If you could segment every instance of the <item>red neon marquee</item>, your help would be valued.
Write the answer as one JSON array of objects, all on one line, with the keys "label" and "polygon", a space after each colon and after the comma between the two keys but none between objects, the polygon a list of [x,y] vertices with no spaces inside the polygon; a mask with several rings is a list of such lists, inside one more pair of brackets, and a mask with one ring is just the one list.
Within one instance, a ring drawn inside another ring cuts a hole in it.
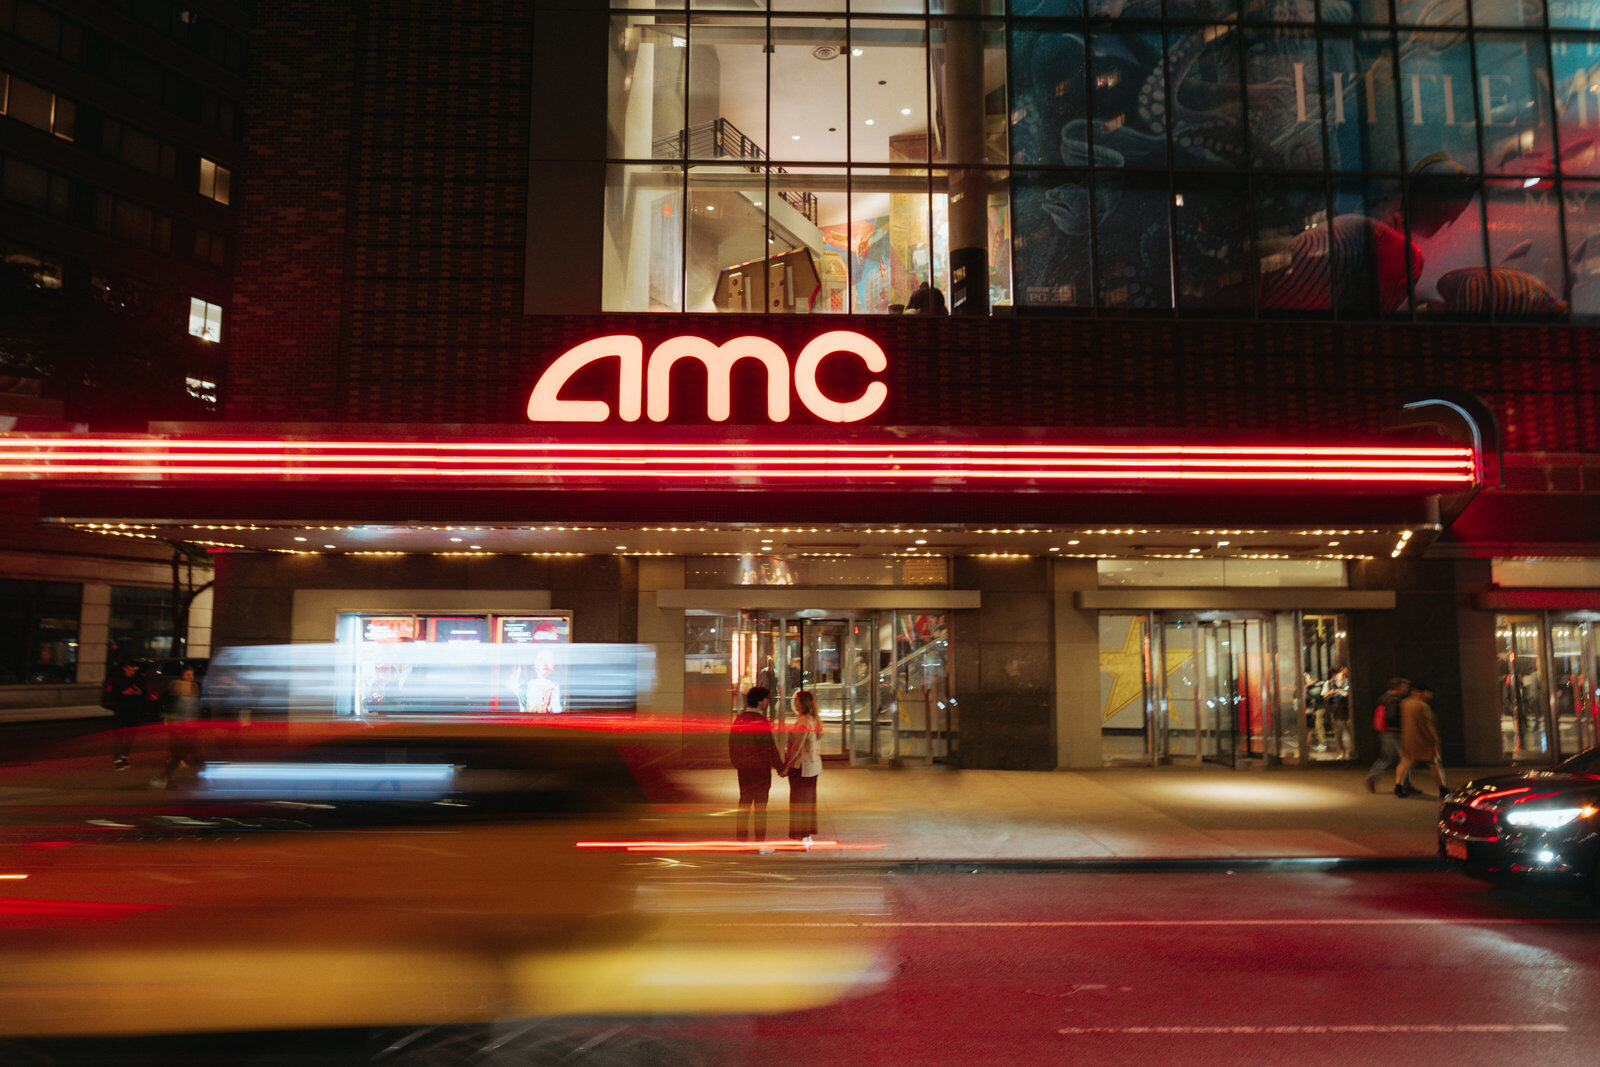
[{"label": "red neon marquee", "polygon": [[212,480],[336,482],[394,478],[413,484],[549,485],[573,482],[654,484],[844,482],[888,486],[1023,482],[1039,485],[1255,483],[1288,487],[1310,483],[1381,484],[1445,491],[1465,490],[1477,483],[1477,456],[1468,447],[1125,445],[913,443],[655,443],[628,441],[586,443],[335,440],[250,440],[0,434],[0,481],[185,483]]}]

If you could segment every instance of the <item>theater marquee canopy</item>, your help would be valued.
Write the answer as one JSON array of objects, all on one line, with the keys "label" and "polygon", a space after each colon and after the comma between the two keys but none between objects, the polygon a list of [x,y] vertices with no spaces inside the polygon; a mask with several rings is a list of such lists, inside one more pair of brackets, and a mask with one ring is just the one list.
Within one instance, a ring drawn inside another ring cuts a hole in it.
[{"label": "theater marquee canopy", "polygon": [[[1419,545],[1438,529],[1439,501],[1469,495],[1480,481],[1478,458],[1471,447],[1377,444],[1290,445],[1242,441],[1171,442],[1072,437],[1044,430],[962,431],[883,427],[808,429],[781,427],[564,427],[560,436],[530,435],[527,428],[385,427],[230,426],[226,436],[207,425],[143,435],[12,434],[0,436],[0,485],[38,493],[42,517],[76,524],[239,547],[296,550],[668,552],[783,550],[1064,553],[1074,555],[1161,555],[1174,552],[1389,555],[1420,533]],[[785,538],[751,538],[767,527]]]}]

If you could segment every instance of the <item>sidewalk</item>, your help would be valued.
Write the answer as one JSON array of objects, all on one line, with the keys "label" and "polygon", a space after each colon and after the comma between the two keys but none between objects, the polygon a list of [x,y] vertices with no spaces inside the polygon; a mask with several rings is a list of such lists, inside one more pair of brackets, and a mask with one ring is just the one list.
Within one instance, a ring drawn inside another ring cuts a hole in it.
[{"label": "sidewalk", "polygon": [[[1184,766],[1045,772],[827,767],[819,780],[819,837],[855,845],[881,845],[876,849],[838,853],[848,859],[900,864],[1027,866],[1051,863],[1084,867],[1153,864],[1167,865],[1331,861],[1356,865],[1430,865],[1436,861],[1437,796],[1394,797],[1390,779],[1370,794],[1364,786],[1366,767],[1248,769]],[[731,812],[737,795],[733,771],[692,771],[687,777],[707,798],[725,798]],[[775,780],[769,812],[769,839],[783,839],[787,828],[787,783]],[[1505,769],[1447,769],[1447,780],[1455,785]],[[1420,788],[1433,786],[1425,771],[1415,779]]]},{"label": "sidewalk", "polygon": [[[974,865],[992,869],[1061,866],[1075,869],[1216,866],[1430,866],[1437,863],[1437,796],[1423,794],[1396,799],[1388,777],[1370,794],[1365,787],[1366,765],[1231,769],[1219,766],[1116,767],[1077,771],[1003,771],[917,767],[850,766],[829,761],[819,781],[819,836],[847,847],[815,851],[816,857],[905,867]],[[683,770],[676,775],[705,804],[708,838],[732,838],[738,785],[729,768]],[[136,751],[133,773],[113,774],[97,740],[81,737],[73,746],[94,789],[144,789],[166,755],[144,742]],[[775,843],[787,840],[788,784],[775,778],[769,806],[768,839]],[[0,783],[0,803],[27,802],[40,787],[25,774]],[[1508,768],[1446,768],[1450,784],[1505,772]],[[1431,795],[1432,782],[1424,770],[1414,781]]]}]

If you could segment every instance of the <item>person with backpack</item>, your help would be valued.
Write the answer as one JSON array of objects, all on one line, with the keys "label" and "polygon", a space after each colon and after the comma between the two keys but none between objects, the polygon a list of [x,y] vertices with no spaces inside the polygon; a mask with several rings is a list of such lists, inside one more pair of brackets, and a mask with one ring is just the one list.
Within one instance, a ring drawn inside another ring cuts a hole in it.
[{"label": "person with backpack", "polygon": [[735,716],[729,734],[729,757],[738,775],[739,797],[735,838],[739,841],[765,842],[766,838],[767,808],[773,772],[784,768],[766,712],[771,692],[763,686],[754,686],[746,693],[744,709]]},{"label": "person with backpack", "polygon": [[[1376,792],[1376,783],[1379,778],[1393,771],[1400,763],[1403,755],[1401,748],[1401,702],[1410,692],[1410,682],[1403,677],[1390,678],[1386,691],[1382,694],[1374,711],[1373,725],[1378,737],[1380,751],[1366,779],[1366,787],[1369,792]],[[1409,775],[1397,788],[1412,791]]]}]

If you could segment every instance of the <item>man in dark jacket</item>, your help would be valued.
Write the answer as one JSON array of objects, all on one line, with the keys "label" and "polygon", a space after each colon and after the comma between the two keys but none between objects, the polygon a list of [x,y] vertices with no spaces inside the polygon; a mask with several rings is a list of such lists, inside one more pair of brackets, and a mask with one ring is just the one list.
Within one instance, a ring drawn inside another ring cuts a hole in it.
[{"label": "man in dark jacket", "polygon": [[746,693],[746,708],[734,718],[729,735],[729,756],[738,776],[739,800],[736,830],[736,840],[762,842],[766,839],[766,816],[773,771],[781,769],[782,763],[766,713],[770,697],[769,689],[756,685]]},{"label": "man in dark jacket", "polygon": [[104,685],[101,706],[112,711],[114,717],[113,752],[113,768],[120,771],[128,769],[133,740],[132,729],[140,725],[153,710],[152,697],[136,663],[124,662],[114,676],[108,679]]}]

